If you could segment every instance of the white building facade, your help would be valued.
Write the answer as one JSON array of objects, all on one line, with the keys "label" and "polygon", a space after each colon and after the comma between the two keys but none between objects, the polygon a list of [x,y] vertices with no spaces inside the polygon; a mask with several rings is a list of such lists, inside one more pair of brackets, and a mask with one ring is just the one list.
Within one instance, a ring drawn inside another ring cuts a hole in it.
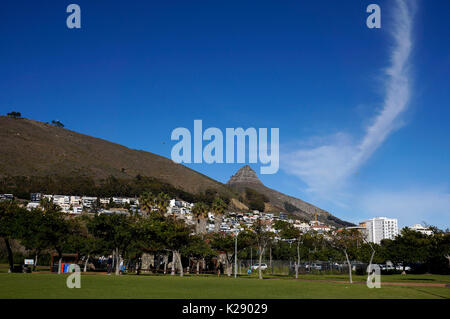
[{"label": "white building facade", "polygon": [[425,227],[420,224],[416,224],[408,228],[410,228],[410,229],[426,235],[428,235],[428,236],[433,234],[433,231],[429,228]]},{"label": "white building facade", "polygon": [[372,218],[363,222],[359,224],[365,226],[366,230],[367,241],[378,244],[384,239],[394,239],[398,234],[398,220],[394,218],[380,217]]}]

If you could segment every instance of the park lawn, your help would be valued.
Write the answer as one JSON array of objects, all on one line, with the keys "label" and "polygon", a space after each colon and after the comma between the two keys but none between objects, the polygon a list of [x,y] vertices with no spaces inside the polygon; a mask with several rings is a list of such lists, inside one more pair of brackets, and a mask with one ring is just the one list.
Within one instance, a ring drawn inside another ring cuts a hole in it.
[{"label": "park lawn", "polygon": [[[450,284],[450,275],[424,274],[408,274],[404,275],[398,274],[381,274],[381,282],[410,283],[435,283]],[[311,280],[334,281],[349,281],[349,276],[347,273],[343,274],[329,274],[323,273],[321,274],[317,273],[313,274],[309,273],[300,273],[298,277],[299,280]],[[277,279],[293,279],[295,275],[287,275],[271,274],[267,271],[264,275],[264,278]],[[353,272],[352,278],[354,282],[366,282],[367,278],[367,275],[357,275]],[[248,276],[247,274],[240,276],[244,278],[257,278],[259,273],[255,272]]]},{"label": "park lawn", "polygon": [[[450,284],[450,275],[421,274],[408,274],[404,275],[398,274],[394,274],[390,275],[381,275],[381,282],[394,282],[417,283],[439,283]],[[349,274],[341,275],[313,274],[305,274],[303,275],[299,275],[299,279],[314,280],[344,281],[349,281]],[[352,278],[354,282],[360,281],[365,282],[367,278],[367,275],[357,275],[353,274]]]},{"label": "park lawn", "polygon": [[120,298],[149,298],[168,299],[172,298],[189,299],[207,298],[211,299],[252,298],[271,298],[278,299],[291,298],[295,299],[312,298],[406,298],[410,299],[435,298],[450,298],[450,289],[443,287],[421,287],[385,286],[379,289],[370,289],[361,284],[347,284],[317,281],[304,281],[271,279],[261,280],[250,278],[236,278],[205,276],[146,276],[126,275],[122,276],[92,275],[81,275],[81,289],[70,289],[66,287],[67,275],[35,273],[36,274],[0,274],[0,298]]}]

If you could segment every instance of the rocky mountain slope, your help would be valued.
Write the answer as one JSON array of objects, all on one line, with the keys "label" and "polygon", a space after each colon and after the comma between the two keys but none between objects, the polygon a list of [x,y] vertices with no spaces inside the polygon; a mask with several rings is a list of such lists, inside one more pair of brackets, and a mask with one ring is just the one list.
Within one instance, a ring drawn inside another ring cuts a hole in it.
[{"label": "rocky mountain slope", "polygon": [[131,179],[139,175],[157,178],[189,193],[198,193],[208,189],[214,189],[221,193],[231,195],[230,189],[223,184],[184,166],[176,163],[169,159],[149,152],[131,149],[124,146],[37,121],[22,118],[16,119],[0,116],[0,177],[9,176],[88,176],[96,180],[104,179],[110,176],[124,179],[129,178]]},{"label": "rocky mountain slope", "polygon": [[231,177],[227,184],[229,186],[243,194],[247,188],[252,189],[268,198],[270,202],[271,210],[278,211],[288,212],[300,218],[307,220],[314,220],[316,212],[319,221],[336,226],[348,225],[352,225],[352,224],[339,219],[328,212],[302,200],[291,196],[286,195],[277,191],[267,187],[261,182],[256,173],[250,166],[246,165],[239,170],[236,174]]}]

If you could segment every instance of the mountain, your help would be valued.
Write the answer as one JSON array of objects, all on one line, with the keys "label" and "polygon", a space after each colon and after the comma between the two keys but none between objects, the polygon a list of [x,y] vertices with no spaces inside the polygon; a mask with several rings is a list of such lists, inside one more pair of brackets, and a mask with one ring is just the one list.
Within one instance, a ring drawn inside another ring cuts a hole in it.
[{"label": "mountain", "polygon": [[328,212],[302,200],[291,196],[286,195],[277,191],[267,187],[261,182],[256,173],[250,166],[246,165],[239,170],[236,174],[231,177],[227,184],[229,186],[245,196],[247,188],[253,190],[266,197],[266,209],[277,212],[281,211],[290,213],[297,217],[308,221],[314,219],[316,212],[318,220],[330,225],[339,226],[349,226],[354,224],[343,221],[332,215]]},{"label": "mountain", "polygon": [[45,123],[23,118],[16,119],[0,115],[0,177],[13,176],[88,176],[96,181],[112,176],[122,179],[132,179],[138,175],[156,178],[186,192],[196,194],[212,188],[222,194],[233,195],[230,189],[223,184],[195,171],[164,157],[145,151],[130,149],[124,146]]},{"label": "mountain", "polygon": [[[42,191],[39,183],[33,184],[28,178],[40,177],[45,180],[50,177],[63,177],[63,188],[59,179],[53,180],[53,186],[59,189],[68,189],[78,194],[76,182],[85,177],[94,182],[103,181],[113,177],[119,180],[136,180],[138,176],[153,178],[157,180],[156,185],[167,190],[169,186],[187,193],[202,196],[200,200],[207,201],[211,199],[211,190],[230,200],[230,208],[246,211],[249,195],[261,202],[266,211],[288,212],[300,218],[312,220],[316,211],[320,220],[333,225],[349,225],[323,210],[301,200],[278,192],[265,186],[249,166],[245,166],[238,171],[226,185],[164,157],[145,151],[131,149],[121,145],[45,123],[28,119],[0,116],[0,188],[6,191],[19,189],[9,185],[11,178],[22,186],[22,193],[25,198],[32,191]],[[117,195],[121,195],[123,189],[118,186]],[[245,194],[247,188],[255,191],[251,194]],[[114,185],[121,183],[113,181]]]}]

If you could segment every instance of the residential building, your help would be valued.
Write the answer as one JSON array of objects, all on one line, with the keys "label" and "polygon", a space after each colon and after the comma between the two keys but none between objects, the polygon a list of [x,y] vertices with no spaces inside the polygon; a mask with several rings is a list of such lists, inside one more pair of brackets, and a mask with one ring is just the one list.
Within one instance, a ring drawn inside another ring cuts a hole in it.
[{"label": "residential building", "polygon": [[112,199],[113,203],[118,204],[123,204],[121,205],[130,204],[130,199],[128,198],[117,197],[113,197]]},{"label": "residential building", "polygon": [[33,202],[38,202],[38,203],[40,202],[42,198],[42,194],[40,193],[31,193],[30,196],[30,201]]},{"label": "residential building", "polygon": [[80,199],[82,200],[82,205],[86,207],[92,207],[92,206],[97,199],[97,197],[90,197],[84,196]]},{"label": "residential building", "polygon": [[73,205],[72,208],[72,212],[70,213],[75,214],[81,214],[83,209],[82,205]]},{"label": "residential building", "polygon": [[366,228],[366,237],[368,241],[379,244],[383,239],[394,239],[398,234],[398,220],[394,218],[381,217],[377,217],[361,222],[359,225]]},{"label": "residential building", "polygon": [[62,195],[53,195],[53,203],[62,207],[64,205],[70,205],[70,196]]},{"label": "residential building", "polygon": [[315,231],[322,234],[330,231],[331,229],[331,227],[323,224],[324,225],[320,225],[316,224],[311,226],[310,225],[310,230]]},{"label": "residential building", "polygon": [[280,212],[279,217],[280,220],[287,220],[288,218],[288,214],[286,213]]},{"label": "residential building", "polygon": [[429,228],[425,227],[420,224],[416,224],[408,228],[410,229],[421,233],[427,235],[432,235],[433,233],[433,231]]},{"label": "residential building", "polygon": [[100,204],[104,205],[108,205],[110,202],[110,198],[101,198],[99,199],[100,203]]},{"label": "residential building", "polygon": [[26,207],[29,210],[35,209],[40,207],[40,203],[38,202],[29,202]]},{"label": "residential building", "polygon": [[80,205],[81,203],[81,197],[77,196],[71,196],[70,199],[70,204],[73,205]]},{"label": "residential building", "polygon": [[305,233],[309,231],[311,227],[309,224],[300,222],[295,222],[293,226],[297,228],[302,232]]},{"label": "residential building", "polygon": [[14,198],[13,194],[0,194],[0,200],[13,200]]}]

